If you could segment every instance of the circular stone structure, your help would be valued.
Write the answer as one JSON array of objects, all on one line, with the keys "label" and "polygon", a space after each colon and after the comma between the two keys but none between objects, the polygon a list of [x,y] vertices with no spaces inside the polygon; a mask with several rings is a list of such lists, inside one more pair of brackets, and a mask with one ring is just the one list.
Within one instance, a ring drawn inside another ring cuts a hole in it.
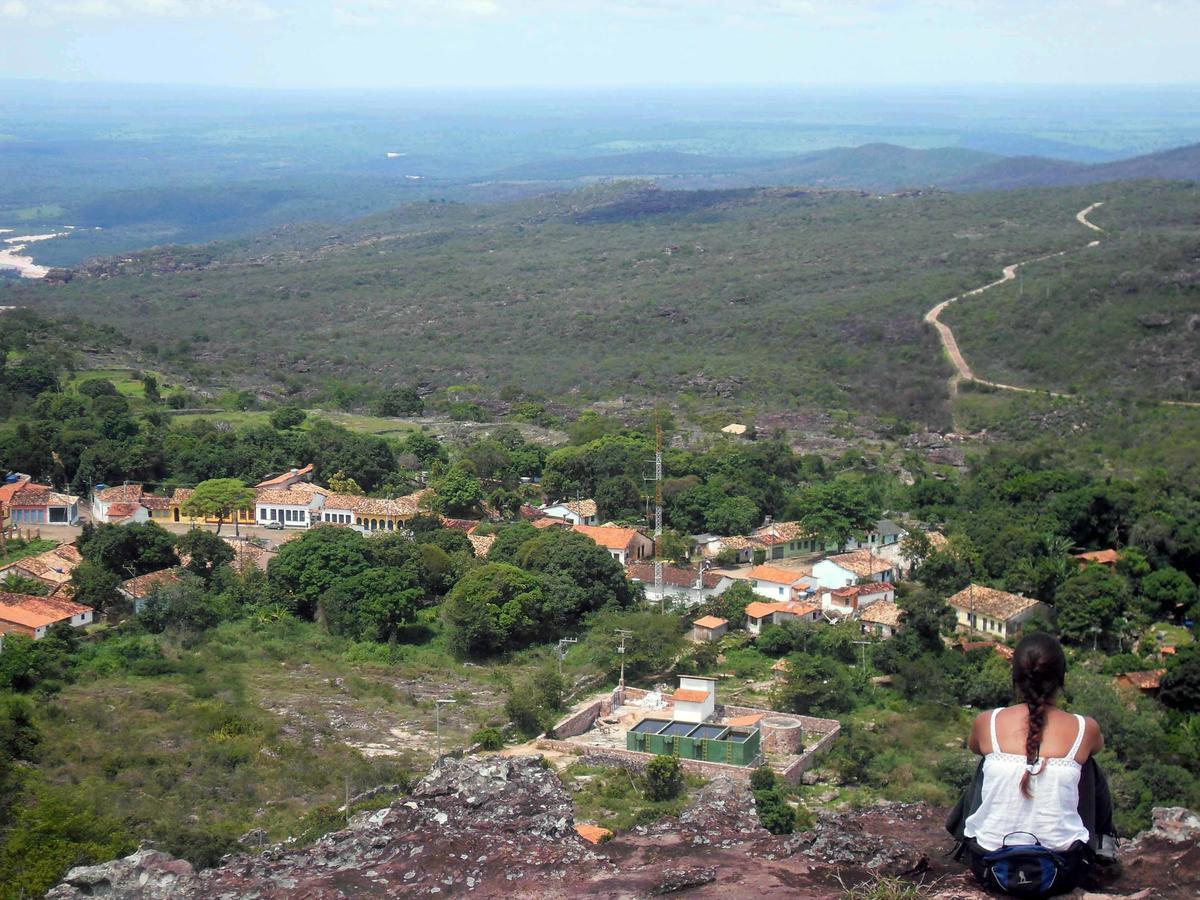
[{"label": "circular stone structure", "polygon": [[763,745],[765,749],[776,752],[792,754],[801,752],[803,744],[803,727],[800,719],[787,715],[768,715],[758,722],[762,732]]}]

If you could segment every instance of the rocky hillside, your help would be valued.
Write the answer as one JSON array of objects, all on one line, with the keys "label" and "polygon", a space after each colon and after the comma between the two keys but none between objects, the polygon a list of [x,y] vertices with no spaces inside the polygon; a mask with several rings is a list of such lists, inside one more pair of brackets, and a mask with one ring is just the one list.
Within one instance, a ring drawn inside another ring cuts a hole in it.
[{"label": "rocky hillside", "polygon": [[[211,897],[310,898],[415,895],[505,897],[640,897],[677,893],[700,897],[785,895],[795,898],[825,898],[890,877],[920,885],[928,895],[944,898],[982,898],[959,865],[947,860],[948,839],[941,827],[943,812],[920,804],[895,804],[823,816],[809,832],[775,837],[759,827],[748,790],[722,778],[707,785],[683,814],[595,846],[576,835],[570,797],[539,757],[445,759],[418,784],[411,797],[384,810],[356,815],[346,830],[330,833],[305,850],[276,846],[257,854],[226,858],[220,867],[196,873],[188,863],[147,848],[121,860],[74,870],[46,896],[58,900],[98,896],[144,900]],[[1108,873],[1106,894],[1192,898],[1200,887],[1200,819],[1185,810],[1156,810],[1156,827],[1123,847],[1124,871]]]}]

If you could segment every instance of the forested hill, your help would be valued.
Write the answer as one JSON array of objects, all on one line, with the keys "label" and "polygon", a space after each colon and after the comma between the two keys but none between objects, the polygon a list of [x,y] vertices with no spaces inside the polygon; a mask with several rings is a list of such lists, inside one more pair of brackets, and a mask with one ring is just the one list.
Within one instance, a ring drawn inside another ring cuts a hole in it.
[{"label": "forested hill", "polygon": [[974,171],[959,178],[941,182],[947,188],[965,190],[988,190],[1092,184],[1143,179],[1191,181],[1200,180],[1200,143],[1166,151],[1108,163],[1087,165],[1037,157],[1006,158],[982,165]]},{"label": "forested hill", "polygon": [[1089,164],[1039,156],[1006,156],[958,147],[916,149],[882,142],[829,149],[797,156],[759,160],[727,158],[671,151],[629,153],[539,161],[494,173],[489,181],[581,182],[593,178],[633,177],[651,178],[668,187],[745,187],[783,185],[887,191],[934,186],[957,191],[1001,190],[1031,187],[1064,187],[1143,179],[1200,180],[1200,145],[1192,145],[1112,162]]},{"label": "forested hill", "polygon": [[709,408],[724,405],[767,411],[838,408],[946,425],[946,362],[921,316],[934,302],[990,280],[1007,262],[1081,246],[1089,234],[1073,218],[1080,208],[1107,195],[1073,190],[1034,193],[874,195],[783,190],[669,192],[633,183],[489,206],[420,203],[319,236],[314,229],[280,231],[259,240],[195,250],[153,252],[82,275],[65,285],[23,285],[10,290],[11,303],[114,325],[156,364],[202,383],[226,380],[257,390],[275,388],[315,401],[339,392],[428,382],[435,388],[472,385],[483,398],[541,397],[577,405],[616,397],[674,397]]},{"label": "forested hill", "polygon": [[[946,363],[922,316],[936,302],[994,279],[1004,265],[1060,250],[1079,251],[1092,236],[1074,218],[1090,202],[1108,201],[1102,225],[1109,231],[1096,263],[1147,273],[1144,287],[1089,290],[1069,304],[1051,303],[1053,264],[1024,270],[1010,321],[997,325],[1015,349],[1034,339],[1021,324],[1036,312],[1053,317],[1052,335],[1080,353],[1041,352],[1030,387],[1073,384],[1109,295],[1118,290],[1123,314],[1104,318],[1106,365],[1089,367],[1088,389],[1154,398],[1167,378],[1179,399],[1194,399],[1193,375],[1146,366],[1144,321],[1165,289],[1185,344],[1191,315],[1200,311],[1184,233],[1200,214],[1200,190],[1185,185],[1148,183],[1019,192],[885,195],[791,190],[667,191],[630,183],[495,205],[415,204],[337,229],[284,229],[254,240],[199,249],[151,251],[124,263],[103,264],[65,285],[20,285],[8,291],[10,303],[117,327],[153,362],[202,384],[282,390],[315,402],[396,385],[464,386],[484,401],[527,397],[578,405],[599,400],[672,396],[710,408],[726,405],[762,411],[838,408],[936,425],[947,425]],[[977,301],[956,312],[975,317],[963,333],[969,358],[987,341],[990,325],[973,323],[992,306]],[[1180,246],[1173,262],[1154,255],[1160,237]],[[1162,365],[1189,358],[1174,342]],[[985,351],[981,363],[1004,363],[1000,354]]]}]

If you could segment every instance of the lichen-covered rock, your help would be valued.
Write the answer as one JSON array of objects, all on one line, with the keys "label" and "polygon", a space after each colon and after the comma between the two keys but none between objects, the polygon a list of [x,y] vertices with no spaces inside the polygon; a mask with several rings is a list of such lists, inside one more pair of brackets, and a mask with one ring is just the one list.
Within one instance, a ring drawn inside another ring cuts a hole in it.
[{"label": "lichen-covered rock", "polygon": [[[347,897],[456,896],[521,898],[642,897],[685,892],[690,897],[785,896],[805,900],[841,895],[847,887],[870,886],[886,875],[922,883],[930,895],[949,900],[984,898],[962,866],[948,859],[949,839],[942,827],[943,811],[921,804],[884,804],[860,810],[822,815],[814,827],[801,835],[773,836],[759,826],[749,789],[725,778],[716,779],[697,792],[684,813],[593,846],[574,832],[570,797],[539,757],[445,759],[438,763],[408,797],[387,808],[355,815],[346,829],[331,833],[306,848],[277,846],[232,857],[218,867],[196,873],[188,863],[149,849],[105,864],[75,869],[47,896],[53,900],[107,897],[117,900],[189,900],[193,898],[343,900]],[[1195,897],[1200,889],[1200,820],[1186,809],[1155,810],[1155,828],[1122,847],[1123,870],[1112,870],[1105,896],[1136,896],[1148,888],[1156,898]]]},{"label": "lichen-covered rock", "polygon": [[195,871],[190,863],[151,849],[141,849],[128,857],[93,866],[80,867],[70,870],[64,882],[54,888],[46,895],[49,900],[67,900],[78,897],[99,897],[108,896],[133,900],[171,900],[176,897],[187,895],[195,884]]}]

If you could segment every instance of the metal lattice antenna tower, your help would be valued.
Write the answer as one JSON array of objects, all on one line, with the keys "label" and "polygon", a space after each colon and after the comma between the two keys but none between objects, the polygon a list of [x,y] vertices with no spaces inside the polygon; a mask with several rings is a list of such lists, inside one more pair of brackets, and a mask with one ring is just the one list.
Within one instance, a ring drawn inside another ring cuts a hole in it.
[{"label": "metal lattice antenna tower", "polygon": [[654,576],[655,586],[660,602],[660,612],[664,607],[665,601],[663,591],[663,562],[660,550],[662,535],[663,513],[663,431],[660,423],[656,427],[655,482]]}]

